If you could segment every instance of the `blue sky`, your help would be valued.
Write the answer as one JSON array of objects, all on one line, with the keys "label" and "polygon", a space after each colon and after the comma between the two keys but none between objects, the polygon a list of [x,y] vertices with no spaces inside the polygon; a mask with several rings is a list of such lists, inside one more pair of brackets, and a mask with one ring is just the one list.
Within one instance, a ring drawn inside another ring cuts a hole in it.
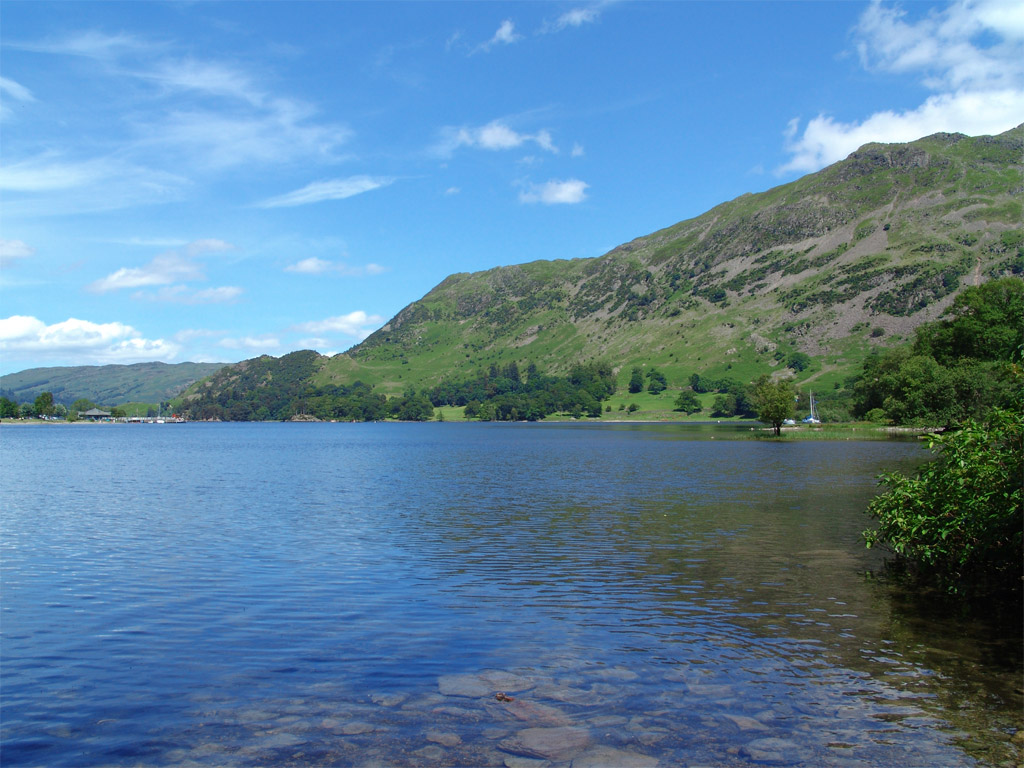
[{"label": "blue sky", "polygon": [[231,361],[311,347],[329,355],[349,348],[450,274],[536,260],[591,257],[747,192],[761,191],[837,161],[867,141],[907,141],[938,131],[996,134],[1024,121],[1024,2],[984,1],[950,3],[768,2],[69,2],[4,0],[0,46],[0,373],[41,366],[139,362]]}]

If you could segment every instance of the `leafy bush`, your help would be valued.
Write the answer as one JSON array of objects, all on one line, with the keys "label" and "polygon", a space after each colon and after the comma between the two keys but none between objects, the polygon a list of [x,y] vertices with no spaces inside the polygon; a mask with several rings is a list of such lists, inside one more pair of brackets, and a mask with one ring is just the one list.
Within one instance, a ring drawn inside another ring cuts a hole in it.
[{"label": "leafy bush", "polygon": [[939,457],[922,466],[913,477],[891,472],[882,476],[889,491],[874,499],[867,512],[879,521],[876,529],[863,532],[867,546],[887,546],[911,572],[954,593],[1019,590],[1021,585],[1024,458],[1024,412],[1019,403],[1013,408],[991,410],[985,421],[969,420],[957,431],[930,437],[929,447],[939,451]]}]

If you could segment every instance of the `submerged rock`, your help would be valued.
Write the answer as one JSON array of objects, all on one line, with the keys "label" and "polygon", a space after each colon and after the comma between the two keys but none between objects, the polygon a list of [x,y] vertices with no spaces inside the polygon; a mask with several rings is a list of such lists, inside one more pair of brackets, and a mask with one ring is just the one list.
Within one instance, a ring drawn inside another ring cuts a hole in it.
[{"label": "submerged rock", "polygon": [[502,670],[485,670],[478,673],[463,673],[444,675],[438,678],[439,691],[446,696],[457,696],[471,698],[479,698],[493,695],[500,692],[507,693],[514,693],[524,691],[534,687],[535,683],[532,679]]},{"label": "submerged rock", "polygon": [[660,764],[657,758],[626,750],[605,746],[597,746],[573,758],[570,768],[655,768]]},{"label": "submerged rock", "polygon": [[751,742],[739,749],[739,755],[759,764],[768,765],[790,765],[802,762],[803,758],[796,743],[785,739],[777,738],[762,738]]},{"label": "submerged rock", "polygon": [[367,722],[357,721],[344,724],[340,729],[340,732],[345,735],[359,735],[371,732],[376,730],[375,726]]},{"label": "submerged rock", "polygon": [[428,731],[425,736],[428,741],[447,747],[452,747],[456,746],[462,742],[461,737],[454,733],[450,732]]},{"label": "submerged rock", "polygon": [[499,742],[498,747],[503,751],[520,756],[553,760],[567,760],[585,748],[590,743],[590,735],[588,729],[566,726],[546,728],[527,728]]}]

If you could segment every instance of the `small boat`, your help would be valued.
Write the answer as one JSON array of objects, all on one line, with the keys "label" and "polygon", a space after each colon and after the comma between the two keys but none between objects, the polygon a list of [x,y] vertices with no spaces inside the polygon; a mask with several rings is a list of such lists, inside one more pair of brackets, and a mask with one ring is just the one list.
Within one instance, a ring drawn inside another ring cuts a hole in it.
[{"label": "small boat", "polygon": [[821,422],[818,418],[815,409],[813,395],[813,391],[809,392],[810,410],[810,414],[802,420],[804,424],[820,424]]}]

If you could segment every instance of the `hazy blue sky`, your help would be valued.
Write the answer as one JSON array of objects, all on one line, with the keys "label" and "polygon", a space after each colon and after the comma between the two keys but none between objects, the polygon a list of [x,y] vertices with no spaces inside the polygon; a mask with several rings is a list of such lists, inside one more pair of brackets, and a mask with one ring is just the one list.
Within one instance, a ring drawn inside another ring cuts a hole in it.
[{"label": "hazy blue sky", "polygon": [[695,2],[53,2],[4,0],[0,44],[0,373],[38,366],[143,361],[230,361],[310,347],[327,354],[345,350],[450,274],[534,260],[591,257],[743,194],[766,189],[837,161],[867,141],[907,141],[938,131],[996,134],[1024,121],[1024,2]]}]

